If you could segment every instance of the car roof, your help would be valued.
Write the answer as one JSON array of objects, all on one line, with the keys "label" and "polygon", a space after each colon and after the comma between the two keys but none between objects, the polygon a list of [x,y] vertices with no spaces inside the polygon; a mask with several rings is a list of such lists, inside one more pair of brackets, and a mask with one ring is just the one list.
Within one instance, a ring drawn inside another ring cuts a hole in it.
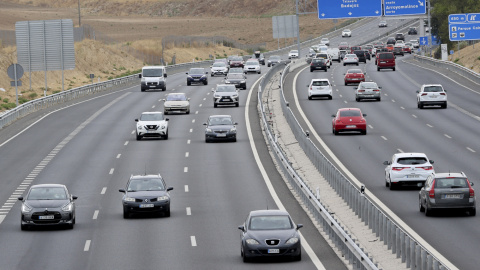
[{"label": "car roof", "polygon": [[66,188],[66,186],[62,184],[39,184],[35,185],[32,185],[31,188],[46,188],[59,187]]},{"label": "car roof", "polygon": [[146,174],[144,175],[131,175],[130,179],[143,179],[158,178],[162,178],[160,174]]},{"label": "car roof", "polygon": [[168,93],[165,95],[186,95],[186,94],[181,92],[178,92],[174,93]]},{"label": "car roof", "polygon": [[280,210],[276,209],[277,210],[271,209],[273,210],[267,209],[269,210],[255,210],[250,212],[250,216],[257,216],[274,215],[288,215],[289,217],[289,213],[288,212],[284,210]]},{"label": "car roof", "polygon": [[358,108],[341,108],[337,110],[340,111],[344,111],[353,110],[362,111]]},{"label": "car roof", "polygon": [[447,173],[435,173],[434,176],[436,178],[444,178],[451,177],[466,178],[466,175],[462,172],[449,172]]},{"label": "car roof", "polygon": [[444,87],[440,84],[423,84],[422,87],[437,86],[442,86],[442,88]]},{"label": "car roof", "polygon": [[427,158],[426,154],[424,153],[412,152],[408,152],[410,153],[397,153],[393,155],[397,158],[412,157],[423,157]]},{"label": "car roof", "polygon": [[311,82],[318,81],[325,81],[329,82],[330,81],[326,78],[321,78],[323,79],[312,79]]},{"label": "car roof", "polygon": [[142,112],[142,114],[163,114],[163,112],[155,111],[151,112]]}]

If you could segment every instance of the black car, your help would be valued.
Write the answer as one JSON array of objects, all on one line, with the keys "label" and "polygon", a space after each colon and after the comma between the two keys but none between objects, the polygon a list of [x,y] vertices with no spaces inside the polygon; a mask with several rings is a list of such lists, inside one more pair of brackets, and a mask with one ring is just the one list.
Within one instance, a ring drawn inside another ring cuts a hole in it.
[{"label": "black car", "polygon": [[281,57],[278,55],[273,55],[269,57],[268,61],[268,65],[267,65],[268,67],[273,66],[281,62]]},{"label": "black car", "polygon": [[366,59],[371,60],[371,55],[369,50],[364,50]]},{"label": "black car", "polygon": [[157,174],[158,175],[132,175],[128,181],[125,189],[119,189],[119,192],[124,193],[122,200],[123,212],[123,218],[126,219],[130,217],[130,214],[139,213],[153,213],[158,214],[163,213],[166,217],[170,217],[170,198],[169,191],[173,190],[173,187],[167,187],[165,182],[161,175]]},{"label": "black car", "polygon": [[205,85],[209,84],[208,83],[208,77],[205,75],[209,73],[207,72],[206,72],[204,68],[192,68],[185,74],[189,75],[187,77],[187,85],[189,86],[193,83],[201,83]]},{"label": "black car", "polygon": [[397,33],[395,36],[395,40],[401,40],[405,41],[405,38],[403,33]]},{"label": "black car", "polygon": [[65,186],[60,184],[42,184],[31,186],[26,196],[24,197],[19,197],[18,200],[22,201],[21,212],[21,230],[24,230],[31,226],[66,225],[68,228],[73,229],[75,222],[75,201],[77,197],[70,194]]},{"label": "black car", "polygon": [[234,73],[229,73],[225,79],[225,84],[234,84],[236,88],[246,89],[247,88],[246,83],[247,77],[242,73],[238,74]]},{"label": "black car", "polygon": [[353,53],[357,55],[359,62],[362,62],[366,63],[367,57],[364,50],[355,50]]},{"label": "black car", "polygon": [[264,54],[259,51],[255,51],[255,52],[252,56],[253,59],[257,59],[261,65],[265,65],[265,59]]},{"label": "black car", "polygon": [[327,60],[323,58],[313,58],[310,64],[310,72],[312,72],[315,70],[324,70],[326,73],[328,68],[327,65]]},{"label": "black car", "polygon": [[241,255],[245,263],[254,258],[269,257],[288,257],[297,261],[301,261],[301,239],[298,230],[304,226],[300,224],[295,225],[288,212],[281,210],[259,210],[255,211],[251,211],[246,219],[244,224],[237,228],[242,231],[240,235],[241,241]]},{"label": "black car", "polygon": [[216,140],[224,140],[236,142],[237,139],[236,136],[237,133],[236,128],[237,123],[233,121],[232,116],[228,115],[210,115],[206,123],[202,124],[206,126],[205,131],[205,142],[210,142]]},{"label": "black car", "polygon": [[396,39],[393,37],[389,37],[386,42],[387,46],[389,44],[394,44],[392,45],[396,44]]},{"label": "black car", "polygon": [[409,35],[417,35],[417,29],[415,27],[411,27],[410,29],[409,27],[408,34]]}]

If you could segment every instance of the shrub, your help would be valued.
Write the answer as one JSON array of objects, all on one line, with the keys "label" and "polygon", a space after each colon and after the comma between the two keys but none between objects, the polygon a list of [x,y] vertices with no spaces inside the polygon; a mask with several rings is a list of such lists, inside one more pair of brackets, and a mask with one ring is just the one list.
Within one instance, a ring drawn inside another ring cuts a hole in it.
[{"label": "shrub", "polygon": [[31,99],[34,99],[38,96],[37,93],[31,93],[27,96]]},{"label": "shrub", "polygon": [[18,99],[20,105],[21,104],[25,103],[29,101],[28,99],[22,96],[23,97],[19,97]]},{"label": "shrub", "polygon": [[8,110],[16,107],[16,104],[14,103],[5,103],[1,105],[2,107],[3,108]]},{"label": "shrub", "polygon": [[9,99],[8,98],[4,98],[3,101],[4,103],[8,103],[9,101]]}]

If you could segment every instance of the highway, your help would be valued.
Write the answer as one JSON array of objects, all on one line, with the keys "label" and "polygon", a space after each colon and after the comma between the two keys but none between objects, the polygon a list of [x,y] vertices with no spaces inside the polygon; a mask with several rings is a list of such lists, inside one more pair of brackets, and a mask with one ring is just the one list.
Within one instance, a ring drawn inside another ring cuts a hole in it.
[{"label": "highway", "polygon": [[[432,71],[432,67],[423,68],[419,62],[414,61],[412,56],[397,56],[397,71],[385,70],[377,71],[373,61],[369,61],[365,64],[361,63],[359,67],[367,73],[367,80],[376,81],[382,88],[382,101],[355,101],[354,85],[345,86],[343,79],[347,70],[357,66],[344,66],[335,62],[328,72],[310,72],[308,68],[299,70],[289,74],[285,83],[287,100],[306,131],[308,130],[306,119],[332,152],[358,180],[366,185],[368,192],[373,194],[439,252],[460,269],[476,269],[480,263],[476,246],[480,239],[480,218],[457,212],[439,213],[433,217],[426,217],[424,213],[419,212],[418,199],[418,189],[411,189],[390,191],[385,185],[385,166],[383,162],[390,159],[395,152],[422,152],[427,154],[430,159],[435,161],[434,166],[436,172],[465,172],[478,190],[480,169],[478,165],[480,149],[480,143],[477,138],[480,131],[480,93],[478,86],[454,74],[445,76]],[[344,135],[336,136],[332,134],[332,114],[342,107],[358,107],[367,115],[368,134],[364,136],[358,135]],[[420,89],[421,84],[438,83],[443,85],[448,95],[448,109],[432,108],[421,110],[417,108],[415,91]],[[306,85],[314,78],[328,78],[333,85],[333,100],[308,100]],[[295,105],[295,97],[292,91],[295,91],[301,111]],[[332,41],[333,46],[344,40],[338,38]],[[295,78],[297,84],[292,88]],[[324,154],[329,152],[323,148]],[[412,39],[408,35],[406,40]]]}]

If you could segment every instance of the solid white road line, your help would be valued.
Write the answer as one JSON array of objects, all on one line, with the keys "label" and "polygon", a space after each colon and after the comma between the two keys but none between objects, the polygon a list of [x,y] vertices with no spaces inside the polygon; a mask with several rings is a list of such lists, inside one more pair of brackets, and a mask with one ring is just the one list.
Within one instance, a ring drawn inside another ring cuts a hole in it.
[{"label": "solid white road line", "polygon": [[196,240],[195,236],[191,236],[190,239],[191,237],[191,244],[193,247],[197,246]]},{"label": "solid white road line", "polygon": [[[285,208],[279,198],[275,191],[267,173],[258,154],[253,138],[252,131],[250,127],[249,115],[248,114],[248,109],[245,109],[245,115],[247,132],[250,144],[254,157],[267,187],[270,193],[278,208],[284,210]],[[325,270],[325,268],[310,246],[307,241],[299,231],[301,239],[302,246],[312,261],[316,268],[321,270]],[[257,91],[249,91],[245,108],[249,108],[252,93]],[[263,77],[262,75],[253,85],[252,89],[260,82]]]},{"label": "solid white road line", "polygon": [[190,207],[186,207],[186,215],[189,216],[191,215],[191,208]]},{"label": "solid white road line", "polygon": [[88,252],[90,247],[91,241],[92,240],[86,240],[85,247],[84,245],[84,249],[85,253],[87,250]]}]

